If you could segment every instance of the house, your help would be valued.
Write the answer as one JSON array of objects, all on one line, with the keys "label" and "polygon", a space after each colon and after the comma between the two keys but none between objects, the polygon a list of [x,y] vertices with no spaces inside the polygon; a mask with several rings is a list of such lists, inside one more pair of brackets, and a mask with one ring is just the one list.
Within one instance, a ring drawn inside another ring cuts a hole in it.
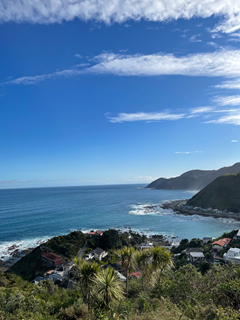
[{"label": "house", "polygon": [[118,276],[120,281],[122,282],[126,282],[126,277],[121,274],[120,272],[116,271],[115,272]]},{"label": "house", "polygon": [[153,243],[151,243],[147,241],[148,242],[145,242],[141,244],[140,244],[136,247],[142,250],[147,249],[151,249],[153,247]]},{"label": "house", "polygon": [[238,248],[230,248],[223,256],[224,261],[228,262],[227,263],[231,262],[236,263],[240,263],[240,249]]},{"label": "house", "polygon": [[62,281],[64,278],[62,276],[55,273],[52,274],[47,277],[49,278],[44,278],[44,280],[47,280],[48,279],[53,281],[54,283],[58,280]]},{"label": "house", "polygon": [[39,276],[35,278],[32,282],[32,283],[37,285],[38,284],[40,283],[38,282],[45,280],[45,278],[41,277],[40,278]]},{"label": "house", "polygon": [[212,243],[212,252],[215,253],[219,252],[223,249],[230,243],[231,239],[229,238],[223,238],[225,239],[221,239],[216,241]]},{"label": "house", "polygon": [[224,262],[223,258],[221,257],[217,254],[213,256],[213,263],[217,265],[223,264]]},{"label": "house", "polygon": [[233,238],[234,241],[240,241],[240,228],[237,233]]},{"label": "house", "polygon": [[212,237],[203,237],[203,244],[207,244],[209,241],[213,241],[215,239]]},{"label": "house", "polygon": [[95,232],[93,231],[89,232],[88,233],[88,237],[90,237],[95,236]]},{"label": "house", "polygon": [[117,262],[118,263],[114,263],[109,266],[111,267],[117,271],[121,271],[121,263]]},{"label": "house", "polygon": [[201,252],[199,253],[203,252],[203,249],[201,248],[189,248],[185,249],[182,253],[185,253],[187,258],[187,261],[190,261],[190,253],[197,252]]},{"label": "house", "polygon": [[138,279],[142,277],[142,273],[139,271],[135,272],[133,272],[129,274],[129,277],[136,277]]},{"label": "house", "polygon": [[44,273],[44,276],[47,277],[51,274],[55,272],[54,268],[53,270],[50,270]]},{"label": "house", "polygon": [[100,230],[95,231],[97,232],[94,231],[88,232],[88,236],[90,237],[95,236],[102,236],[103,234],[104,233]]},{"label": "house", "polygon": [[55,281],[55,284],[62,288],[68,289],[71,290],[73,289],[74,285],[76,285],[76,282],[72,280],[68,279],[66,279],[62,280],[63,281],[59,280]]},{"label": "house", "polygon": [[67,277],[68,276],[70,271],[74,265],[72,261],[67,263],[66,263],[60,267],[57,271],[54,271],[55,274],[58,274],[63,277]]},{"label": "house", "polygon": [[98,258],[100,260],[106,256],[107,256],[108,253],[104,251],[104,250],[100,248],[97,248],[95,249],[86,255],[86,260],[92,259],[94,258]]},{"label": "house", "polygon": [[42,259],[43,263],[47,265],[48,266],[52,267],[56,267],[61,265],[65,263],[64,262],[61,256],[59,256],[51,252],[47,252],[42,254]]},{"label": "house", "polygon": [[200,262],[204,260],[205,256],[204,256],[203,252],[190,252],[190,259],[191,263]]}]

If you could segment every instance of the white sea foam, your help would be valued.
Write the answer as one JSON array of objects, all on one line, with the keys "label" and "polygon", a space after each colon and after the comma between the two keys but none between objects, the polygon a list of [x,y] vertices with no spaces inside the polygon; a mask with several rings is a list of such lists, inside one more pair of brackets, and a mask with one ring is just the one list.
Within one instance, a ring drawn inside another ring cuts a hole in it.
[{"label": "white sea foam", "polygon": [[173,211],[170,209],[166,209],[168,210],[161,208],[162,207],[158,204],[151,204],[147,203],[149,204],[143,204],[131,205],[132,210],[129,211],[128,214],[133,215],[147,215],[152,216],[150,215],[156,216],[160,216],[164,215],[173,214]]},{"label": "white sea foam", "polygon": [[0,242],[0,259],[5,260],[9,259],[10,258],[12,253],[17,249],[19,251],[21,251],[29,248],[33,248],[47,241],[50,237],[45,236],[47,237],[29,239],[25,239],[20,241],[18,241]]}]

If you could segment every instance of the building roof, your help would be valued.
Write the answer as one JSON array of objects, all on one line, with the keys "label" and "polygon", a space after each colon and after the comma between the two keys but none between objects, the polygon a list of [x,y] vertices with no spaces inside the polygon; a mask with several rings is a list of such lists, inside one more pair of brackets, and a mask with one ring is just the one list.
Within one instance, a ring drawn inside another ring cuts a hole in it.
[{"label": "building roof", "polygon": [[39,276],[37,277],[32,281],[35,282],[39,282],[44,280],[44,278]]},{"label": "building roof", "polygon": [[198,258],[203,257],[204,259],[204,254],[201,252],[191,252],[190,255],[191,257]]},{"label": "building roof", "polygon": [[119,262],[115,263],[114,263],[110,265],[111,267],[118,271],[122,270],[121,269],[121,263]]},{"label": "building roof", "polygon": [[62,260],[62,257],[55,254],[51,252],[45,252],[47,253],[43,253],[42,256],[50,260],[55,262],[56,261]]},{"label": "building roof", "polygon": [[121,274],[120,272],[116,271],[115,272],[118,276],[120,281],[125,282],[126,281],[126,277]]},{"label": "building roof", "polygon": [[103,233],[101,230],[97,230],[96,233],[99,234],[103,234]]},{"label": "building roof", "polygon": [[88,232],[88,235],[95,235],[95,232]]},{"label": "building roof", "polygon": [[203,248],[189,248],[185,249],[186,253],[197,252],[203,252]]},{"label": "building roof", "polygon": [[99,255],[104,252],[104,250],[100,248],[97,247],[97,248],[92,251],[92,253],[94,253],[98,255]]},{"label": "building roof", "polygon": [[48,275],[52,274],[55,270],[54,269],[52,270],[47,271],[44,275]]},{"label": "building roof", "polygon": [[133,276],[137,278],[141,278],[142,274],[140,271],[135,272],[131,273],[130,272],[129,276]]},{"label": "building roof", "polygon": [[221,239],[216,241],[211,244],[214,245],[218,245],[223,247],[227,245],[228,245],[231,240],[230,238],[223,238],[225,239]]},{"label": "building roof", "polygon": [[61,260],[62,261],[55,262],[55,265],[57,265],[65,263],[65,261]]},{"label": "building roof", "polygon": [[240,248],[230,248],[227,253],[233,252],[234,253],[240,254]]}]

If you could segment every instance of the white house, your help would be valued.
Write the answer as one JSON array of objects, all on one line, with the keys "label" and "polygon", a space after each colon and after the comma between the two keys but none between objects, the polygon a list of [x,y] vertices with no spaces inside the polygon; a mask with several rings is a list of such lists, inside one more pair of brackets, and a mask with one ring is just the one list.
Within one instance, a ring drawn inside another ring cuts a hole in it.
[{"label": "white house", "polygon": [[119,277],[119,281],[124,282],[126,282],[126,277],[121,274],[120,272],[116,271],[115,272],[118,276]]},{"label": "white house", "polygon": [[209,243],[208,242],[208,241],[212,241],[215,239],[212,237],[203,237],[203,244]]},{"label": "white house", "polygon": [[68,276],[70,271],[74,265],[75,264],[71,261],[72,262],[69,262],[63,265],[56,271],[54,271],[54,273],[59,275],[63,277],[67,277]]},{"label": "white house", "polygon": [[98,258],[100,260],[106,256],[107,256],[108,253],[104,251],[104,250],[100,248],[97,248],[95,249],[86,255],[86,260],[89,260],[94,258]]},{"label": "white house", "polygon": [[238,248],[230,248],[223,256],[224,261],[228,262],[229,264],[229,262],[240,263],[240,249]]},{"label": "white house", "polygon": [[205,257],[203,253],[201,252],[190,252],[190,259],[191,263],[198,262],[199,262],[203,261]]},{"label": "white house", "polygon": [[141,244],[140,244],[136,247],[142,250],[145,249],[151,249],[153,247],[153,243],[151,243],[147,241],[148,242],[145,242]]},{"label": "white house", "polygon": [[236,242],[236,240],[239,241],[240,241],[240,228],[237,233],[233,238]]}]

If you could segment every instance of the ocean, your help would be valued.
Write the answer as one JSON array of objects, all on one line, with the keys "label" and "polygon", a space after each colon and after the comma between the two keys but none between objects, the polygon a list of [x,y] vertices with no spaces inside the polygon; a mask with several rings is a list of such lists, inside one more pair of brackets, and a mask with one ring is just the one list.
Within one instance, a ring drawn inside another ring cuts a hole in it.
[{"label": "ocean", "polygon": [[[216,219],[209,217],[176,215],[170,210],[165,210],[157,206],[165,201],[180,199],[187,199],[193,196],[196,192],[169,190],[153,190],[144,188],[144,185],[110,185],[105,186],[58,187],[48,188],[16,189],[10,189],[0,190],[0,257],[6,255],[6,251],[11,245],[16,244],[23,248],[35,246],[42,240],[46,240],[54,236],[66,234],[75,230],[86,232],[93,229],[105,230],[111,228],[118,228],[131,227],[133,230],[147,234],[162,234],[168,236],[174,236],[178,239],[209,236],[216,237],[224,233],[240,227],[240,222],[224,219]],[[156,208],[149,208],[150,205],[156,205]]]}]

